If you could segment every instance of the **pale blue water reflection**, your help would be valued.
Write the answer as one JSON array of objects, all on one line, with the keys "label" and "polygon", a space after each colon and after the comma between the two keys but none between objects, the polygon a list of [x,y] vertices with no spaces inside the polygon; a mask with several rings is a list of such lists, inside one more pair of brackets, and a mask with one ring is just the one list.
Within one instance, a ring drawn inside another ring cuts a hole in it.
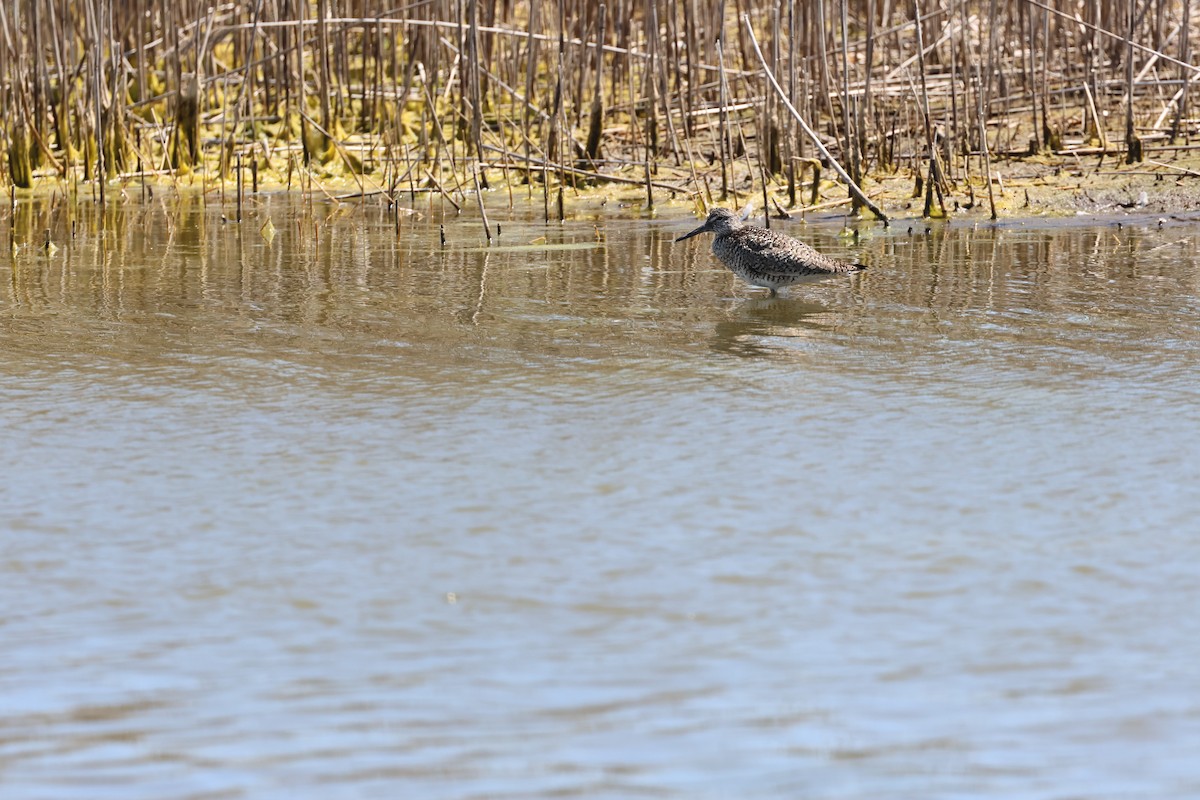
[{"label": "pale blue water reflection", "polygon": [[398,238],[385,214],[361,209],[318,220],[319,239],[299,235],[285,200],[267,201],[256,213],[277,217],[273,243],[196,205],[117,212],[50,256],[30,245],[0,263],[0,426],[5,444],[0,565],[0,797],[706,797],[919,798],[1190,797],[1200,794],[1196,549],[1200,444],[1198,234],[1190,225],[881,232],[870,228],[857,248],[831,225],[787,228],[833,252],[863,255],[874,268],[860,279],[828,282],[771,302],[737,284],[699,247],[669,244],[689,220],[588,221],[549,226],[504,219],[505,239],[534,249],[482,252],[465,222],[440,252],[434,220],[406,220]]}]

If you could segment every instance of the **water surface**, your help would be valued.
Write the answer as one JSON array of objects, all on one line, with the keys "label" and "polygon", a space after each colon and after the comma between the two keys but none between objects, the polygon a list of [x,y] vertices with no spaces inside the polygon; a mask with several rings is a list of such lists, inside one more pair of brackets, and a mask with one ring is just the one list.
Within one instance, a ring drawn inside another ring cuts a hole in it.
[{"label": "water surface", "polygon": [[17,798],[424,797],[1186,798],[1200,796],[1200,603],[1196,543],[1200,513],[1200,227],[1152,220],[988,227],[862,226],[857,242],[833,222],[775,224],[833,254],[870,262],[867,274],[794,289],[778,300],[740,284],[711,259],[704,239],[672,244],[693,220],[614,215],[546,225],[498,207],[499,247],[484,248],[478,222],[447,218],[444,249],[433,208],[397,223],[381,208],[259,199],[239,226],[212,199],[184,198],[74,212],[20,203],[10,255],[0,256],[0,796]]}]

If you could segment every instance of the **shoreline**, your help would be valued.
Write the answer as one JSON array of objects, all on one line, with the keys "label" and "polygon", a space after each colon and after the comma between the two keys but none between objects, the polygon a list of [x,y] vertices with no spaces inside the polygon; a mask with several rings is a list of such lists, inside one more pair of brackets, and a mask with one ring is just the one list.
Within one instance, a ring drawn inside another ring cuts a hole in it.
[{"label": "shoreline", "polygon": [[[946,196],[947,215],[921,216],[922,198],[913,196],[916,178],[908,168],[865,181],[864,190],[890,216],[889,226],[1030,226],[1059,227],[1080,224],[1192,224],[1200,221],[1200,155],[1172,163],[1155,161],[1127,166],[1111,158],[1089,163],[1034,157],[993,163],[993,186],[998,216],[992,220],[983,181],[973,176],[967,192]],[[478,191],[487,214],[514,212],[521,221],[565,222],[605,218],[659,219],[703,215],[705,209],[715,204],[737,209],[752,201],[754,217],[763,217],[762,189],[733,193],[724,201],[702,202],[700,193],[655,189],[653,206],[647,204],[645,188],[617,182],[563,187],[563,218],[557,217],[557,186],[493,180],[490,188]],[[36,205],[107,208],[171,198],[200,198],[206,205],[218,204],[231,216],[238,206],[236,179],[217,180],[197,170],[184,176],[137,176],[107,181],[103,207],[94,181],[69,184],[43,176],[29,189],[10,188],[9,210],[0,216],[0,225],[9,222],[15,206]],[[265,176],[254,194],[243,181],[241,199],[244,213],[252,215],[262,199],[289,196],[299,204],[373,205],[390,209],[387,191],[367,176],[326,175],[321,177],[305,176],[289,189],[284,181]],[[426,214],[426,208],[437,206],[436,217],[448,223],[458,219],[477,226],[480,208],[474,187],[460,183],[454,190],[426,185],[398,187],[394,195],[401,215]],[[771,219],[803,220],[821,224],[880,224],[865,210],[857,216],[849,214],[850,198],[845,184],[823,181],[817,204],[787,207],[784,187],[771,187]]]}]

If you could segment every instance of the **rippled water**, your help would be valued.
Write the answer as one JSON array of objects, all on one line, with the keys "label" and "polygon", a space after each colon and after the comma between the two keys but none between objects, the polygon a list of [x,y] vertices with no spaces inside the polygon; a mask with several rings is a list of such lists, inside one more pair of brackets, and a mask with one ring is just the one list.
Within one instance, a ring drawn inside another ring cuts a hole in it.
[{"label": "rippled water", "polygon": [[[775,223],[832,253],[870,262],[871,271],[767,299],[715,265],[703,240],[671,243],[693,220],[613,215],[547,226],[495,209],[503,234],[489,251],[474,221],[446,220],[444,249],[434,214],[395,222],[378,209],[263,200],[240,226],[196,198],[73,212],[20,204],[12,254],[0,256],[0,795],[6,798],[423,797],[1186,798],[1200,796],[1200,581],[1196,580],[1200,508],[1200,228],[1171,221],[987,228],[863,225],[857,244],[834,223]],[[257,229],[270,216],[278,232],[269,244]]]}]

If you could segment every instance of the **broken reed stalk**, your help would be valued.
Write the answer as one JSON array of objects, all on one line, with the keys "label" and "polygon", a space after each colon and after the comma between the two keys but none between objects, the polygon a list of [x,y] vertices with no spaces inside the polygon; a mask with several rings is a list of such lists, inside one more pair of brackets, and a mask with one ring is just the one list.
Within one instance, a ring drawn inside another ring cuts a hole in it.
[{"label": "broken reed stalk", "polygon": [[[585,154],[590,166],[594,166],[600,157],[600,147],[602,135],[604,102],[603,93],[603,48],[598,45],[595,49],[593,72],[594,82],[585,150]],[[600,45],[605,41],[606,21],[606,5],[602,2],[598,8],[598,18],[596,30],[596,40]]]},{"label": "broken reed stalk", "polygon": [[[464,76],[468,76],[470,91],[470,106],[471,144],[477,159],[482,152],[482,133],[483,121],[481,80],[482,68],[479,57],[478,0],[467,0],[468,18],[467,65],[463,68]],[[477,169],[472,174],[477,183],[479,179]]]},{"label": "broken reed stalk", "polygon": [[[849,163],[849,173],[856,182],[861,180],[856,144],[851,125],[851,115],[850,110],[851,102],[849,66],[848,4],[848,0],[839,0],[839,6],[842,62],[842,99],[841,97],[844,148],[843,153]],[[855,213],[861,208],[858,200],[854,197],[852,209]]]},{"label": "broken reed stalk", "polygon": [[917,57],[921,89],[921,108],[926,139],[928,163],[928,175],[925,190],[925,201],[922,217],[931,216],[933,199],[936,194],[939,203],[940,215],[946,216],[944,201],[942,194],[942,177],[939,169],[935,133],[932,126],[924,52],[923,30],[919,5],[919,0],[912,0],[917,46]]},{"label": "broken reed stalk", "polygon": [[474,183],[475,195],[479,212],[484,229],[487,242],[490,246],[492,239],[492,235],[491,230],[483,200],[478,173],[479,168],[477,164],[472,170],[472,176]]},{"label": "broken reed stalk", "polygon": [[792,104],[783,91],[775,76],[768,67],[752,28],[748,14],[743,14],[742,19],[747,34],[766,77],[782,103],[805,133],[838,174],[847,184],[853,196],[879,220],[888,223],[888,217],[873,203],[828,150],[817,135]]},{"label": "broken reed stalk", "polygon": [[1134,104],[1135,100],[1134,87],[1133,54],[1132,46],[1137,14],[1137,5],[1136,0],[1130,0],[1127,10],[1128,18],[1128,34],[1126,40],[1126,123],[1126,163],[1131,164],[1143,161],[1143,154],[1142,143],[1136,132],[1134,125]]},{"label": "broken reed stalk", "polygon": [[725,201],[728,196],[730,187],[729,178],[729,163],[732,158],[729,131],[728,108],[728,85],[726,72],[723,39],[723,35],[718,37],[715,45],[717,56],[719,74],[718,78],[719,84],[719,113],[717,134],[719,138],[719,150],[721,165],[721,200]]},{"label": "broken reed stalk", "polygon": [[979,140],[984,168],[984,174],[990,209],[990,218],[995,221],[998,217],[996,208],[992,179],[991,166],[983,105],[982,79],[977,73],[976,78],[976,108]]},{"label": "broken reed stalk", "polygon": [[[1171,126],[1170,141],[1175,142],[1179,134],[1180,122],[1187,116],[1189,87],[1192,77],[1191,71],[1180,67],[1180,79],[1183,83],[1180,92],[1180,97],[1175,106],[1176,111]],[[1184,2],[1180,26],[1183,33],[1180,38],[1180,61],[1187,62],[1190,56],[1190,2]]]}]

